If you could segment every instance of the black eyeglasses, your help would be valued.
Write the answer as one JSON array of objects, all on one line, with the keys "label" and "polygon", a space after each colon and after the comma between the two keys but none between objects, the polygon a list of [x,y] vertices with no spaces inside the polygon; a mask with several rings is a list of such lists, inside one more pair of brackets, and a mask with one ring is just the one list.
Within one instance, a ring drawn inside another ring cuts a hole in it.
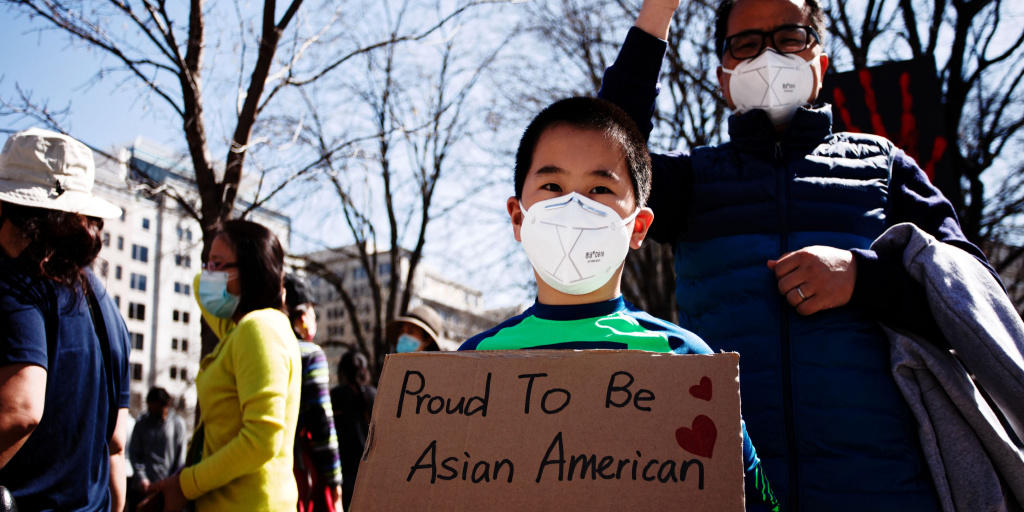
[{"label": "black eyeglasses", "polygon": [[782,27],[769,31],[762,31],[752,30],[743,32],[727,37],[724,42],[724,46],[719,53],[724,56],[726,49],[734,59],[741,60],[749,59],[760,55],[771,41],[774,49],[783,54],[789,54],[801,52],[820,40],[818,33],[811,26],[801,26],[791,25]]}]

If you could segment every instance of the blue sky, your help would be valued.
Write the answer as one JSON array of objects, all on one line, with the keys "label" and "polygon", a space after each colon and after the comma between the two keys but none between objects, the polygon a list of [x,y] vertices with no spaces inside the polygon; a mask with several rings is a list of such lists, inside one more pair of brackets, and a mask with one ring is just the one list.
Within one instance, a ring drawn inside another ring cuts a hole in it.
[{"label": "blue sky", "polygon": [[[90,83],[97,70],[104,64],[113,64],[109,58],[104,61],[99,54],[80,45],[72,45],[63,34],[50,31],[40,33],[36,29],[43,25],[22,15],[15,15],[4,7],[0,10],[0,47],[5,48],[0,54],[0,97],[9,101],[16,96],[16,84],[26,91],[31,91],[33,99],[38,102],[48,101],[50,108],[60,110],[70,105],[72,112],[63,126],[74,136],[95,147],[103,148],[132,141],[139,134],[165,144],[174,142],[176,133],[161,105],[143,100],[130,82],[123,86],[113,79]],[[23,129],[39,123],[29,120],[6,117],[0,119],[0,128],[7,130]],[[158,108],[155,116],[154,106]]]}]

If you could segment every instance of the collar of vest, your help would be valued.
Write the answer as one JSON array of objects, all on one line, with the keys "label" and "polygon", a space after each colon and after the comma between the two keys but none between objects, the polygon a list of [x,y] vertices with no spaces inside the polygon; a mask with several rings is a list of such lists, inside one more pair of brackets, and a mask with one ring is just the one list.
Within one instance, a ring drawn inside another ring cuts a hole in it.
[{"label": "collar of vest", "polygon": [[816,107],[801,108],[797,110],[789,127],[781,133],[776,132],[766,112],[758,109],[730,116],[728,120],[730,140],[739,149],[752,152],[761,151],[773,152],[780,143],[783,150],[801,147],[813,147],[832,134],[832,106],[826,103]]},{"label": "collar of vest", "polygon": [[529,314],[538,318],[547,320],[566,321],[594,318],[608,315],[626,308],[624,298],[621,296],[607,301],[577,305],[550,305],[537,302],[530,308]]}]

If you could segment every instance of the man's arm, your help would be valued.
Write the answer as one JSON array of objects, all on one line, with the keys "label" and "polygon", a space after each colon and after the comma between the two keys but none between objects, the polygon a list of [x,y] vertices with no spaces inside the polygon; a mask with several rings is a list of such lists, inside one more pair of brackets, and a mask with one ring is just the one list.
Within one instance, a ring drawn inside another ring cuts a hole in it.
[{"label": "man's arm", "polygon": [[10,364],[0,367],[0,468],[4,467],[24,444],[40,421],[44,410],[47,373],[44,368],[31,364]]},{"label": "man's arm", "polygon": [[[666,38],[673,14],[680,0],[645,0],[634,27],[630,30],[616,60],[606,71],[598,96],[615,104],[624,110],[634,122],[645,138],[649,138],[653,125],[652,120],[660,87],[659,83],[661,67],[667,48]],[[686,226],[686,207],[689,203],[690,179],[692,172],[690,160],[685,154],[652,154],[652,182],[651,193],[647,204],[656,214],[657,222],[652,223],[647,237],[660,243],[674,243],[678,235]]]},{"label": "man's arm", "polygon": [[615,62],[606,69],[598,96],[615,104],[627,113],[645,138],[649,138],[653,125],[652,120],[660,87],[659,81],[662,63],[667,49],[667,42],[638,28],[634,27],[630,29]]},{"label": "man's arm", "polygon": [[[937,332],[922,286],[909,276],[902,263],[902,253],[888,254],[867,250],[853,250],[858,268],[856,283],[851,303],[867,310],[886,323],[907,329],[932,339],[944,339]],[[890,194],[891,202],[888,225],[910,222],[933,236],[939,241],[957,247],[978,259],[1001,284],[1001,280],[981,250],[967,239],[962,230],[952,205],[930,181],[913,159],[901,151],[894,156]]]},{"label": "man's arm", "polygon": [[[830,247],[814,246],[789,253],[767,264],[777,274],[779,291],[800,314],[807,315],[846,304],[866,310],[880,321],[909,330],[930,339],[941,340],[921,285],[912,279],[902,266],[902,254],[884,254],[862,249],[844,250]],[[894,155],[887,226],[910,222],[945,243],[956,246],[976,257],[998,279],[981,250],[968,241],[962,232],[953,207],[938,189],[934,187],[912,159],[901,152]]]},{"label": "man's arm", "polygon": [[115,427],[109,443],[110,467],[110,482],[111,512],[123,512],[126,501],[126,481],[125,462],[126,426],[130,411],[126,408],[120,408],[118,414]]}]

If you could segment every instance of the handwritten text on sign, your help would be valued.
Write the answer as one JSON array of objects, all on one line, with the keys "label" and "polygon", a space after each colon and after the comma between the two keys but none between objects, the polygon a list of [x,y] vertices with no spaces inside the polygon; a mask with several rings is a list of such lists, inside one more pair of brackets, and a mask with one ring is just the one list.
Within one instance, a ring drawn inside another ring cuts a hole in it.
[{"label": "handwritten text on sign", "polygon": [[742,467],[736,354],[684,356],[625,351],[597,351],[575,352],[533,351],[389,356],[379,388],[370,440],[359,471],[353,510],[444,510],[480,508],[495,510],[584,505],[599,510],[620,509],[641,499],[645,504],[676,503],[683,497],[693,503],[714,503],[714,510],[742,509]]}]

